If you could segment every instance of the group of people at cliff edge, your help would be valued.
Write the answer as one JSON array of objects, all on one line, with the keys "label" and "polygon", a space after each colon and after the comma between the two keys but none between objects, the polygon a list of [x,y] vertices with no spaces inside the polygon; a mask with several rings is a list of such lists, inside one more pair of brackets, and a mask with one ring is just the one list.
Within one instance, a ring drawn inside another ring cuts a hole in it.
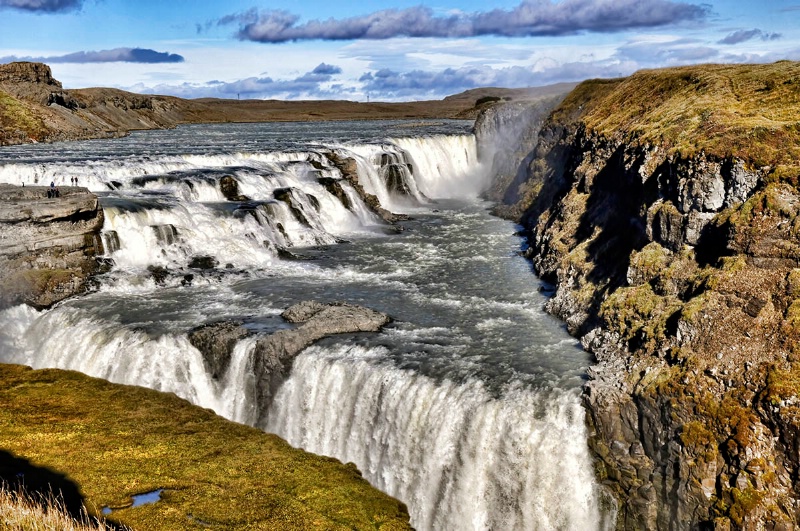
[{"label": "group of people at cliff edge", "polygon": [[[60,197],[60,190],[56,186],[54,181],[51,181],[49,189],[47,191],[47,198],[55,198]],[[71,186],[78,186],[78,177],[70,177]]]}]

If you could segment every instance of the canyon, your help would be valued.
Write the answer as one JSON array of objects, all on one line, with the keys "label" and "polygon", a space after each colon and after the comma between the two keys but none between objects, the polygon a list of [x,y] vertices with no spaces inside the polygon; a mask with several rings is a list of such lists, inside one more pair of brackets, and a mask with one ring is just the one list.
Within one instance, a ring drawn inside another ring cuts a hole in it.
[{"label": "canyon", "polygon": [[[477,149],[496,177],[483,193],[496,202],[494,213],[522,224],[526,241],[524,253],[553,292],[545,304],[594,357],[582,394],[596,478],[615,507],[617,529],[794,529],[800,519],[798,400],[800,385],[800,193],[797,188],[800,171],[800,64],[784,61],[768,65],[707,65],[640,72],[624,79],[584,81],[568,94],[548,94],[533,102],[494,102],[482,109],[475,126]],[[42,196],[46,188],[2,187],[4,223],[30,227],[13,241],[5,235],[0,250],[16,276],[5,280],[3,294],[6,307],[25,302],[40,309],[84,289],[100,250],[97,239],[103,215],[85,189],[64,190],[59,213]],[[336,183],[357,179],[355,164],[327,154],[315,163],[319,171],[338,171]],[[234,337],[215,355],[203,346],[207,364],[231,357],[230,346],[248,333],[237,323],[221,326]],[[64,236],[41,233],[41,228],[68,221]],[[382,208],[379,202],[368,206],[385,220],[398,221]],[[56,90],[45,72],[36,81]],[[141,122],[140,126],[173,126],[177,121],[163,124]],[[237,190],[228,200],[245,200]],[[45,278],[30,280],[39,268]],[[70,109],[69,98],[56,105]]]},{"label": "canyon", "polygon": [[626,79],[586,81],[570,94],[542,127],[527,173],[496,210],[526,226],[529,255],[538,274],[555,287],[546,309],[565,321],[568,328],[596,358],[583,394],[598,476],[619,501],[618,529],[794,529],[798,522],[797,351],[798,205],[799,136],[795,120],[800,106],[799,64],[781,61],[771,65],[711,65],[639,72]]}]

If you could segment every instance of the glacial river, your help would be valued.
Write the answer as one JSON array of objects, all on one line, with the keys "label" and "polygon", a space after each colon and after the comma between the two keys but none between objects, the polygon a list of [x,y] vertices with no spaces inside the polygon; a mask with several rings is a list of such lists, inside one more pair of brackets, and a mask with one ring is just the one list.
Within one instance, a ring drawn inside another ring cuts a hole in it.
[{"label": "glacial river", "polygon": [[[114,381],[172,392],[235,421],[256,425],[262,405],[253,402],[252,337],[237,344],[227,373],[215,379],[206,371],[201,354],[188,342],[187,332],[198,325],[228,319],[239,320],[258,335],[284,327],[279,312],[298,300],[349,301],[388,313],[394,321],[381,333],[331,337],[301,352],[267,410],[263,428],[309,451],[354,462],[372,484],[407,503],[415,528],[447,530],[604,529],[588,446],[579,393],[590,358],[555,319],[543,312],[544,297],[528,263],[517,254],[522,243],[513,224],[491,216],[479,195],[488,183],[468,122],[407,123],[390,122],[209,125],[136,133],[124,139],[0,148],[0,182],[68,185],[73,177],[99,195],[106,215],[103,236],[110,268],[91,293],[40,312],[20,305],[0,313],[0,361],[71,369]],[[342,173],[348,160],[364,190],[376,196],[386,209],[411,216],[398,231],[371,212]],[[241,197],[231,200],[222,193],[220,183],[233,177]],[[331,192],[332,181],[338,183],[340,195]]]}]

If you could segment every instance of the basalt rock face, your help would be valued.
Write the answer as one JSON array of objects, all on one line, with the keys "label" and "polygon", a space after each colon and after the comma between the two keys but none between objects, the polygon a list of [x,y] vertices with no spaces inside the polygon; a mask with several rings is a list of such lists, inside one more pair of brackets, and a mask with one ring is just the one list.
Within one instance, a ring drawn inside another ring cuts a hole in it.
[{"label": "basalt rock face", "polygon": [[23,62],[0,65],[0,100],[4,104],[0,108],[0,145],[21,143],[121,136],[132,130],[172,127],[188,119],[188,111],[180,106],[178,98],[134,94],[116,89],[93,89],[71,90],[63,89],[61,83],[53,78],[49,66],[39,63]]},{"label": "basalt rock face", "polygon": [[[758,160],[744,150],[720,151],[718,145],[736,146],[741,133],[732,119],[714,124],[727,138],[713,137],[704,145],[705,131],[687,141],[706,113],[715,114],[714,104],[698,109],[682,92],[724,101],[723,86],[738,86],[744,76],[752,82],[756,98],[764,86],[759,70],[781,83],[796,76],[797,64],[734,68],[700,67],[642,73],[621,81],[583,84],[556,109],[541,130],[526,179],[512,191],[521,201],[509,206],[527,230],[529,255],[539,275],[557,287],[546,308],[565,321],[568,328],[598,360],[583,393],[598,478],[618,498],[618,529],[795,529],[800,523],[800,342],[800,195],[797,165],[776,151],[773,160]],[[676,138],[669,131],[647,132],[669,123],[637,122],[614,114],[616,98],[632,103],[629,95],[653,85],[661,88],[642,103],[650,106],[643,115],[681,108],[687,125]],[[781,128],[771,137],[761,137],[764,152],[785,139]],[[750,107],[752,117],[770,114],[768,102]],[[786,94],[795,94],[791,83],[784,83]]]},{"label": "basalt rock face", "polygon": [[103,224],[103,213],[96,196],[83,187],[61,187],[58,197],[47,198],[47,187],[22,187],[0,184],[0,308],[26,303],[37,308],[43,308],[85,290],[91,277],[98,269],[97,256],[103,253],[99,234]]}]

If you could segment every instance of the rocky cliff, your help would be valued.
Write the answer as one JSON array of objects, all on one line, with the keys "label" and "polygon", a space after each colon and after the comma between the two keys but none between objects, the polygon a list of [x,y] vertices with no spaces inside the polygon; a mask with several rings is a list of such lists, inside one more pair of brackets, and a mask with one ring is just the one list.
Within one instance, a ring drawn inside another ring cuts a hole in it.
[{"label": "rocky cliff", "polygon": [[619,529],[793,529],[800,524],[800,265],[800,127],[800,64],[783,61],[772,65],[704,66],[640,72],[627,79],[584,82],[552,113],[542,128],[524,182],[513,184],[500,211],[521,220],[528,232],[528,253],[539,275],[556,287],[547,309],[562,318],[597,359],[584,394],[599,479],[619,500]]},{"label": "rocky cliff", "polygon": [[21,187],[0,183],[0,309],[22,303],[42,308],[85,290],[90,277],[98,268],[97,256],[103,252],[99,233],[103,223],[103,212],[95,195],[81,187],[60,187],[58,197],[48,197],[47,187]]}]

